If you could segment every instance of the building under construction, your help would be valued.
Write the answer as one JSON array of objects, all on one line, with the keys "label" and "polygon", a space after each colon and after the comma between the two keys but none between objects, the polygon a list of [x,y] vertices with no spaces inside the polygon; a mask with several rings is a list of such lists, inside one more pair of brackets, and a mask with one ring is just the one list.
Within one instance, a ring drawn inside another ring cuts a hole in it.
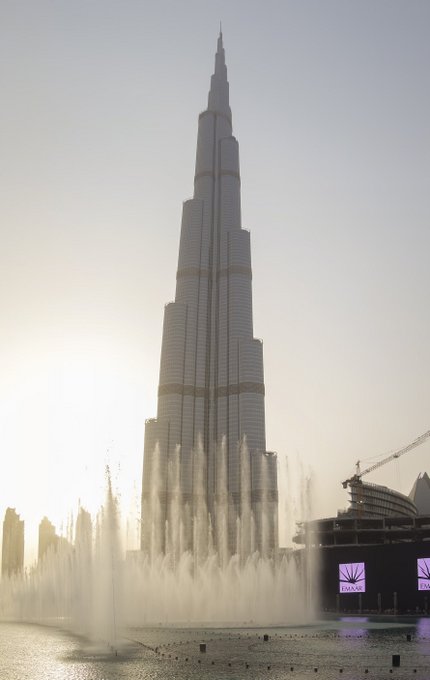
[{"label": "building under construction", "polygon": [[[349,510],[334,517],[299,524],[295,542],[305,546],[309,550],[318,552],[318,573],[321,608],[330,611],[353,612],[406,613],[430,613],[430,513],[421,514],[413,499],[388,488],[365,484],[362,505],[351,503]],[[428,480],[427,493],[421,492],[423,505],[430,501],[430,480],[425,472],[414,484],[411,495],[420,479]],[[375,501],[383,497],[385,502],[383,508]]]},{"label": "building under construction", "polygon": [[417,438],[412,443],[362,471],[358,461],[355,475],[341,483],[350,493],[350,506],[335,517],[299,523],[295,542],[305,546],[307,550],[317,552],[318,575],[321,607],[326,610],[343,612],[414,613],[430,613],[430,479],[427,473],[420,474],[414,484],[408,497],[388,487],[361,481],[364,475],[415,448],[430,438],[430,431]]}]

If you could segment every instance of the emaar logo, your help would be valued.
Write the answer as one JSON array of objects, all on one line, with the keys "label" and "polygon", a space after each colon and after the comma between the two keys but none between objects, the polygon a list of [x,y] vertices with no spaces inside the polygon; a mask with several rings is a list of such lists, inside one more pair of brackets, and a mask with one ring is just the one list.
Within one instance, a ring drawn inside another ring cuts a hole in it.
[{"label": "emaar logo", "polygon": [[423,591],[430,591],[430,558],[418,558],[417,562],[418,582],[418,590]]},{"label": "emaar logo", "polygon": [[350,593],[357,592],[364,592],[362,584],[356,585],[352,585],[342,584],[341,588],[341,592],[346,593],[346,592]]},{"label": "emaar logo", "polygon": [[359,563],[355,563],[339,564],[339,593],[362,593],[366,590],[365,567],[364,561]]}]

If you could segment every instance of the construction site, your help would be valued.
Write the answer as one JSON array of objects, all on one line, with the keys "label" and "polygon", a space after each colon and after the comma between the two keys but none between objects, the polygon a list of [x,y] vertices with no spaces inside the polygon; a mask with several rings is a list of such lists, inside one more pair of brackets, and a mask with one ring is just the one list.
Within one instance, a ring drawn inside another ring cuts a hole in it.
[{"label": "construction site", "polygon": [[430,614],[430,479],[426,471],[419,474],[408,496],[383,485],[363,481],[363,477],[419,447],[430,439],[430,429],[408,444],[362,470],[359,460],[356,464],[355,474],[342,482],[342,486],[349,491],[349,505],[346,510],[338,512],[337,516],[299,523],[294,541],[315,554],[316,572],[320,595],[320,606],[322,610],[356,614],[366,613],[379,614]]}]

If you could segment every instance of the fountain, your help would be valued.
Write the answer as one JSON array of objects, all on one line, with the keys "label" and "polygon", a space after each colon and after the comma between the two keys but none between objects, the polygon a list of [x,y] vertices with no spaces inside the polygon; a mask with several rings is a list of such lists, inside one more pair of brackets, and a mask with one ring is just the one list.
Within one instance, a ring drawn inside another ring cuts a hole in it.
[{"label": "fountain", "polygon": [[[22,576],[2,580],[0,586],[0,615],[3,619],[42,622],[63,627],[115,646],[125,627],[136,626],[185,624],[240,625],[303,623],[311,619],[314,610],[308,598],[309,564],[292,551],[268,557],[252,551],[255,527],[249,489],[245,483],[249,476],[249,456],[242,454],[242,471],[243,481],[240,502],[240,517],[236,517],[237,549],[235,554],[229,556],[227,545],[227,511],[226,466],[225,457],[220,457],[218,469],[219,489],[215,511],[216,522],[213,528],[204,495],[200,493],[193,508],[182,503],[179,490],[179,452],[169,463],[169,472],[172,488],[176,488],[164,528],[166,551],[162,554],[156,529],[159,519],[156,510],[160,503],[156,469],[154,473],[151,553],[146,555],[139,551],[130,551],[124,556],[121,546],[119,504],[113,492],[108,470],[106,500],[94,524],[86,511],[80,507],[76,523],[74,544],[64,539],[37,565]],[[203,451],[198,449],[195,454],[196,486],[203,485]],[[190,524],[193,528],[194,553],[183,549],[185,532]],[[215,530],[219,550],[215,551],[213,535]]]}]

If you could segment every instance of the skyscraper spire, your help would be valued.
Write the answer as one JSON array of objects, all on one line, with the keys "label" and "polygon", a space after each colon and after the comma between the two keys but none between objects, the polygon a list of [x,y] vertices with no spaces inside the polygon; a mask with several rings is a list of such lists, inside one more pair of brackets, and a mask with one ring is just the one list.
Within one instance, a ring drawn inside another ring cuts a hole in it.
[{"label": "skyscraper spire", "polygon": [[267,556],[277,547],[277,487],[276,456],[266,452],[262,342],[253,337],[250,238],[249,232],[241,229],[239,142],[233,137],[225,55],[220,31],[207,108],[199,117],[193,199],[184,202],[178,263],[175,301],[165,306],[157,417],[146,422],[142,499],[142,549],[154,557],[165,552],[176,557],[185,550],[191,550],[201,559],[215,546],[223,562],[230,553],[239,552],[244,560],[256,549]]},{"label": "skyscraper spire", "polygon": [[217,51],[215,57],[215,66],[214,73],[211,78],[211,86],[208,101],[208,108],[215,111],[231,116],[231,112],[229,104],[229,86],[227,78],[227,69],[225,61],[225,51],[223,45],[222,33],[220,29],[220,33],[217,42]]}]

